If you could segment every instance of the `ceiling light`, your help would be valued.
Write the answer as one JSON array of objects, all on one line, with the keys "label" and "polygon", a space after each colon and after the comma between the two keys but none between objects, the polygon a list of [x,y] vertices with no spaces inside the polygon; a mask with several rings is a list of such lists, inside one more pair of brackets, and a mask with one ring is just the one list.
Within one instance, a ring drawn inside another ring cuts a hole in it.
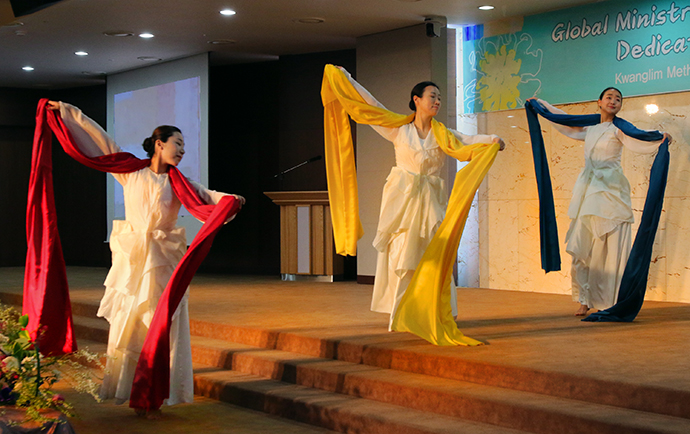
[{"label": "ceiling light", "polygon": [[233,10],[229,9],[224,9],[220,11],[220,15],[221,14],[225,16],[231,16],[236,14],[237,13]]},{"label": "ceiling light", "polygon": [[29,66],[25,66],[21,68],[25,71],[33,71],[34,69],[33,67]]},{"label": "ceiling light", "polygon": [[80,56],[88,56],[88,53],[84,51],[77,51],[76,50],[75,55]]},{"label": "ceiling light", "polygon": [[319,24],[325,22],[325,19],[317,17],[306,17],[304,18],[294,19],[293,22],[295,22],[305,24]]},{"label": "ceiling light", "polygon": [[120,31],[110,31],[102,33],[106,36],[117,37],[129,37],[134,35],[134,33],[133,32],[118,30]]},{"label": "ceiling light", "polygon": [[143,33],[139,34],[139,37],[146,39],[149,39],[154,37],[155,36],[151,33]]},{"label": "ceiling light", "polygon": [[487,11],[489,10],[493,10],[494,8],[494,6],[489,5],[486,5],[478,7],[478,9]]},{"label": "ceiling light", "polygon": [[226,39],[217,39],[219,40],[214,40],[208,41],[208,44],[217,45],[231,44],[235,44],[236,42],[236,40]]},{"label": "ceiling light", "polygon": [[513,115],[508,115],[507,118],[512,118],[515,116]]},{"label": "ceiling light", "polygon": [[658,106],[655,104],[649,104],[645,106],[645,109],[648,115],[652,115],[657,113],[659,110]]},{"label": "ceiling light", "polygon": [[150,62],[156,61],[160,61],[163,59],[151,56],[141,56],[136,58],[139,60],[144,61],[152,61]]},{"label": "ceiling light", "polygon": [[15,21],[10,23],[0,26],[1,27],[16,27],[23,26],[24,24],[23,22],[19,21]]}]

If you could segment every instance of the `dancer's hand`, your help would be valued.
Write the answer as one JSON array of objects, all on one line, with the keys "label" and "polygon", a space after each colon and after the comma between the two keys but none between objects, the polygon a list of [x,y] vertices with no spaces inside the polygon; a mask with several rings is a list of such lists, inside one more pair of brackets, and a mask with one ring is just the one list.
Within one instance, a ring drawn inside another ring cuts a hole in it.
[{"label": "dancer's hand", "polygon": [[246,201],[244,197],[239,195],[232,194],[231,196],[232,196],[240,202],[240,209],[246,202]]},{"label": "dancer's hand", "polygon": [[665,132],[663,136],[664,138],[668,140],[669,145],[671,144],[673,140],[671,135],[669,133]]},{"label": "dancer's hand", "polygon": [[56,101],[48,101],[47,105],[47,109],[50,110],[59,110],[60,108],[60,103]]},{"label": "dancer's hand", "polygon": [[493,143],[498,143],[499,145],[499,151],[503,151],[505,148],[505,142],[499,137],[497,137],[493,139]]}]

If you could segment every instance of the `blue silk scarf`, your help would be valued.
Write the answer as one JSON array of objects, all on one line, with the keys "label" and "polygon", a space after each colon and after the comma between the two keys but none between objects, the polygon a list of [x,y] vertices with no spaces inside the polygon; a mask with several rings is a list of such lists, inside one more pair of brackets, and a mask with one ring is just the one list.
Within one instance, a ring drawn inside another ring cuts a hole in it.
[{"label": "blue silk scarf", "polygon": [[[610,308],[590,315],[582,321],[594,322],[630,322],[634,320],[643,304],[655,236],[661,213],[668,172],[669,162],[668,141],[664,140],[660,146],[650,172],[650,182],[639,228],[622,277],[617,303]],[[538,115],[558,124],[574,127],[581,127],[599,124],[601,115],[578,115],[556,114],[549,112],[537,100],[528,100],[525,104],[533,153],[540,205],[540,233],[542,268],[547,272],[560,270],[560,259],[557,228],[549,169]],[[636,139],[646,141],[657,141],[663,139],[663,134],[657,131],[648,131],[640,130],[624,119],[615,117],[612,123],[625,134]]]}]

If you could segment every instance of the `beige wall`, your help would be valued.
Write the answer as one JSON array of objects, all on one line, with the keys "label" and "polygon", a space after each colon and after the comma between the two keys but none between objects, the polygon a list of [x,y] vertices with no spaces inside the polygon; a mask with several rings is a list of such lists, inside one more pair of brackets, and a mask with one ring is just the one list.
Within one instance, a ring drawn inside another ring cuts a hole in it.
[{"label": "beige wall", "polygon": [[[440,38],[426,38],[424,25],[420,25],[357,38],[357,65],[356,78],[372,95],[389,109],[399,113],[410,113],[408,106],[409,92],[416,83],[426,80],[433,80],[443,89],[447,88],[447,33],[445,28]],[[357,125],[357,164],[360,206],[360,216],[365,234],[358,244],[357,264],[359,276],[371,276],[375,275],[376,259],[376,250],[371,246],[377,228],[382,190],[387,176],[395,162],[393,147],[391,143],[383,139],[368,126]],[[442,122],[446,122],[445,112],[436,117]]]},{"label": "beige wall", "polygon": [[[537,190],[524,110],[512,110],[479,115],[477,119],[479,132],[498,134],[506,140],[507,149],[499,155],[479,193],[480,251],[480,286],[488,288],[555,293],[570,293],[570,256],[565,252],[563,242],[569,223],[567,211],[573,185],[584,163],[582,142],[566,138],[552,128],[547,121],[542,120],[547,153],[549,157],[561,246],[562,270],[545,275],[540,266]],[[690,207],[690,130],[687,125],[690,114],[690,92],[625,99],[620,116],[632,122],[639,128],[666,130],[676,139],[670,148],[671,160],[664,205],[651,264],[647,299],[690,302]],[[631,184],[632,200],[636,222],[632,229],[634,237],[644,203],[653,156],[635,154],[626,150],[623,155],[623,168]],[[585,114],[596,112],[596,102],[559,106],[570,114]],[[661,108],[658,114],[649,116],[643,107],[653,102]]]}]

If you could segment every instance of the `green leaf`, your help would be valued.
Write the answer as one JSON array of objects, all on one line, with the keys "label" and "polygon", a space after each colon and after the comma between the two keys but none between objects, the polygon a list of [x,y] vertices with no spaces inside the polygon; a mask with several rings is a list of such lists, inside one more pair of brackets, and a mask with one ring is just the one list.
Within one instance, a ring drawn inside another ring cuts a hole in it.
[{"label": "green leaf", "polygon": [[18,320],[18,322],[21,327],[25,327],[28,325],[29,319],[28,315],[22,315]]}]

